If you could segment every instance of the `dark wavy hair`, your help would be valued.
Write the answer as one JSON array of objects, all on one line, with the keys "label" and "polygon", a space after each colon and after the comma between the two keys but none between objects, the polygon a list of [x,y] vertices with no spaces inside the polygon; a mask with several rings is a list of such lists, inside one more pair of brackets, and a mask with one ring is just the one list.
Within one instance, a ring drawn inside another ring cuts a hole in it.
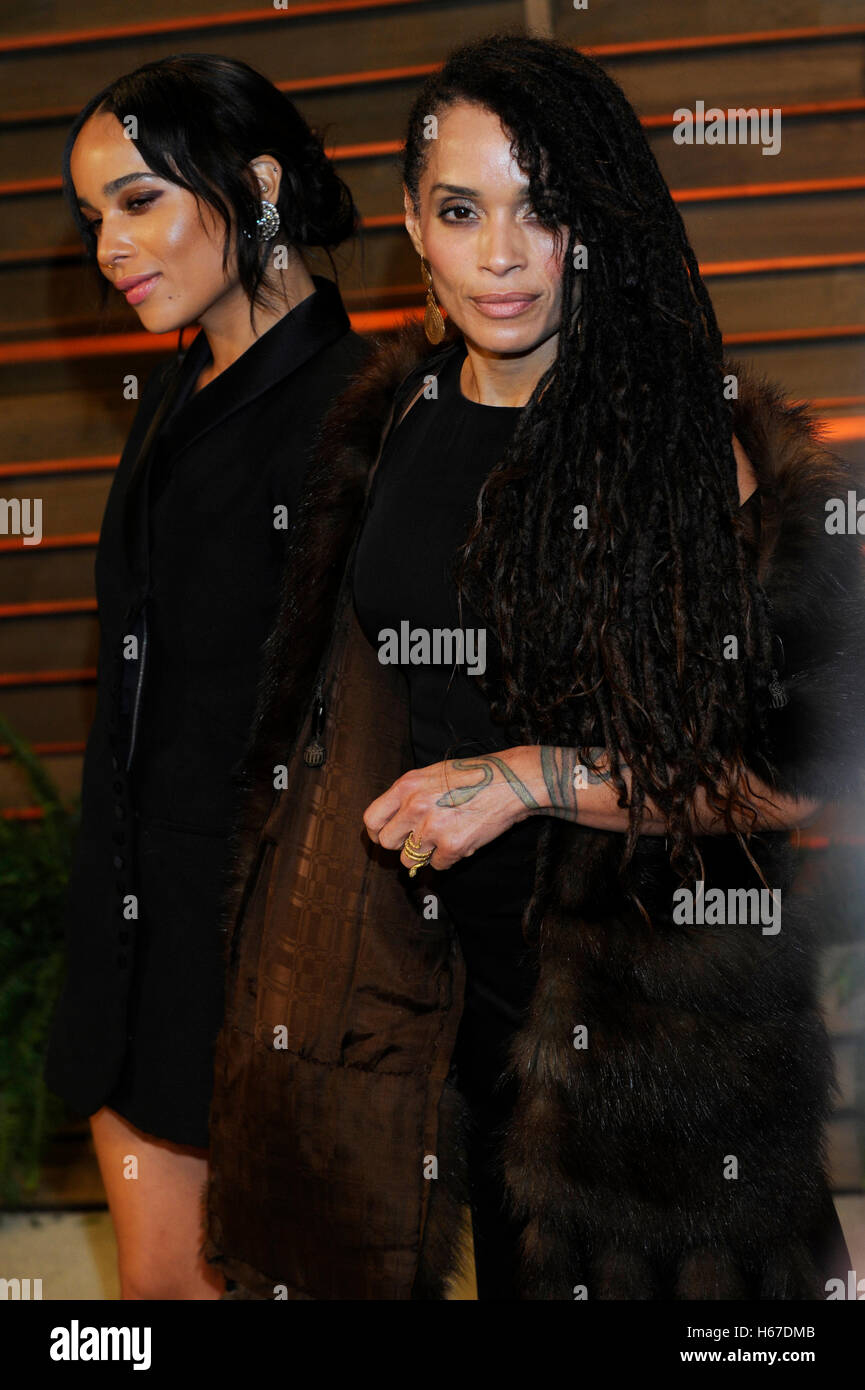
[{"label": "dark wavy hair", "polygon": [[[556,358],[540,378],[508,448],[480,491],[475,522],[460,554],[459,591],[493,626],[501,643],[501,665],[480,678],[495,718],[524,743],[569,743],[591,767],[588,749],[601,731],[623,807],[627,793],[620,763],[634,774],[621,874],[634,854],[646,795],[654,797],[668,826],[671,868],[691,877],[702,860],[689,818],[699,786],[754,862],[732,815],[749,807],[740,794],[747,756],[765,730],[772,640],[765,597],[745,553],[732,439],[732,405],[725,399],[722,336],[681,219],[636,115],[621,89],[594,61],[557,41],[503,33],[459,47],[424,85],[411,108],[401,174],[416,210],[427,149],[427,119],[465,101],[497,114],[510,138],[512,155],[527,178],[535,212],[564,250],[562,304],[571,305],[577,274],[583,279],[580,314],[563,313]],[[588,509],[588,529],[574,530],[573,509],[582,502]],[[739,659],[723,658],[727,635],[739,638]],[[574,269],[577,242],[587,247],[586,269]]]},{"label": "dark wavy hair", "polygon": [[[134,116],[138,134],[132,142],[152,171],[203,199],[225,224],[223,267],[228,268],[232,216],[237,228],[237,261],[239,278],[252,307],[266,298],[262,283],[270,242],[260,242],[256,227],[260,198],[247,164],[258,155],[270,153],[281,163],[282,177],[276,206],[280,216],[280,241],[295,247],[320,247],[329,252],[355,234],[361,220],[349,190],[326,155],[319,134],[311,129],[290,100],[266,77],[244,62],[219,55],[184,53],[149,63],[113,81],[84,105],[68,133],[62,157],[63,187],[91,263],[96,266],[97,239],[78,205],[70,170],[71,149],[84,123],[95,113],[112,112],[121,123]],[[98,275],[103,308],[109,289],[104,276]]]}]

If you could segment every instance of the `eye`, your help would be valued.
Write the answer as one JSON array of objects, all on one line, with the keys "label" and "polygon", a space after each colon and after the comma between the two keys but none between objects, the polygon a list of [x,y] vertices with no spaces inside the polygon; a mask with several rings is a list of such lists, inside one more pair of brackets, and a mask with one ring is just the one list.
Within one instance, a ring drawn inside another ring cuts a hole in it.
[{"label": "eye", "polygon": [[463,203],[459,204],[450,204],[440,210],[438,216],[443,220],[453,221],[457,223],[467,221],[467,218],[448,218],[446,214],[452,212],[462,212],[473,213],[474,209],[466,204]]},{"label": "eye", "polygon": [[[153,193],[130,197],[124,210],[135,215],[159,198],[159,193]],[[87,221],[87,229],[95,235],[102,223],[102,218],[94,218]]]},{"label": "eye", "polygon": [[132,209],[144,207],[155,201],[159,195],[157,194],[151,194],[132,198],[127,205],[127,211],[131,211]]},{"label": "eye", "polygon": [[[460,204],[450,204],[440,210],[438,215],[441,220],[451,221],[456,224],[472,220],[471,216],[461,217],[463,216],[448,217],[449,213],[460,213],[473,214],[474,210],[470,205],[462,203]],[[525,204],[525,211],[528,216],[528,220],[540,220],[540,212],[530,204]]]}]

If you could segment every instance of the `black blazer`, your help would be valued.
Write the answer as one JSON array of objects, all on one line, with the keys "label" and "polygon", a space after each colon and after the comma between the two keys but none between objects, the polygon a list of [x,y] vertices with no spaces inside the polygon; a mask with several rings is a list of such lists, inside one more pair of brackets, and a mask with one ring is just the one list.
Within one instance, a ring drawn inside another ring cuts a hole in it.
[{"label": "black blazer", "polygon": [[[95,562],[100,638],[96,711],[84,758],[81,823],[75,850],[66,917],[68,973],[53,1021],[45,1073],[47,1084],[75,1110],[87,1115],[104,1104],[123,1068],[130,983],[139,942],[129,899],[140,890],[129,826],[153,783],[148,814],[159,814],[161,796],[166,820],[187,836],[190,857],[185,872],[206,885],[223,873],[233,775],[248,736],[258,674],[255,660],[278,608],[278,577],[286,536],[269,521],[272,505],[297,506],[322,419],[371,349],[352,329],[335,285],[314,275],[315,292],[266,332],[237,361],[193,397],[192,387],[211,356],[205,335],[149,377],[107,500]],[[178,698],[213,665],[217,651],[225,650],[224,689],[208,702],[209,726],[194,698]],[[156,633],[173,623],[174,651],[188,652],[189,669],[183,681],[176,665],[161,668]],[[149,512],[171,466],[175,476],[174,511],[166,514],[158,537]],[[212,894],[203,893],[200,923],[186,921],[190,944],[216,932]]]}]

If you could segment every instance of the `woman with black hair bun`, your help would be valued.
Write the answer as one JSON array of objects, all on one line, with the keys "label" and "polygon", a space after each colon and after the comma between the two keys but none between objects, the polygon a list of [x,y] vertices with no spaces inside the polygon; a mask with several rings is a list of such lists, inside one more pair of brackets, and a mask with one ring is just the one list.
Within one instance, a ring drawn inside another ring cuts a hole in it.
[{"label": "woman with black hair bun", "polygon": [[821,443],[804,409],[724,355],[721,333],[683,224],[632,106],[595,61],[553,40],[506,35],[464,45],[423,85],[410,112],[402,166],[406,225],[429,291],[424,326],[412,325],[369,364],[329,417],[291,555],[249,756],[232,903],[226,1018],[216,1047],[207,1249],[243,1298],[443,1299],[462,1260],[463,1206],[471,1206],[479,1298],[497,1300],[826,1299],[851,1264],[824,1173],[824,1130],[832,1108],[833,1062],[816,988],[823,915],[795,888],[792,835],[822,804],[862,792],[865,607],[861,537],[827,529],[827,505],[861,480]]},{"label": "woman with black hair bun", "polygon": [[303,497],[306,471],[321,419],[367,355],[367,345],[353,332],[335,283],[307,269],[304,248],[335,248],[352,236],[359,224],[353,199],[302,116],[269,80],[245,64],[220,56],[184,54],[148,64],[110,84],[87,103],[69,131],[63,158],[64,187],[106,297],[109,283],[132,303],[145,329],[158,335],[202,325],[190,347],[149,377],[105,507],[95,566],[100,632],[97,707],[85,754],[81,825],[69,894],[67,979],[54,1021],[46,1072],[48,1083],[73,1109],[88,1115],[117,1236],[123,1299],[219,1298],[223,1280],[201,1259],[201,1194],[206,1175],[213,1046],[223,1009],[223,936],[220,913],[240,761],[250,730],[263,647],[277,608],[286,536]]}]

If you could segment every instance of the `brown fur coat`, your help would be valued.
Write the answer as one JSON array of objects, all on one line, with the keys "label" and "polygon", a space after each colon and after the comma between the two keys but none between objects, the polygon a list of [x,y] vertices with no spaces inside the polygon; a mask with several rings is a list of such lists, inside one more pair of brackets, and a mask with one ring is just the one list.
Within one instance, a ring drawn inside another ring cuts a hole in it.
[{"label": "brown fur coat", "polygon": [[[394,391],[407,404],[424,373],[436,370],[451,342],[433,352],[414,324],[378,350],[328,417],[291,548],[279,618],[267,646],[257,714],[242,779],[243,805],[234,840],[234,871],[226,908],[228,1007],[217,1047],[206,1253],[239,1285],[233,1297],[312,1299],[441,1299],[460,1259],[460,1210],[467,1200],[465,1140],[473,1117],[447,1076],[462,1005],[464,969],[456,933],[443,915],[429,922],[420,909],[435,875],[410,899],[405,871],[365,839],[361,811],[412,764],[406,698],[399,673],[378,663],[355,620],[345,574],[371,472],[394,414]],[[519,1097],[501,1150],[508,1195],[521,1226],[522,1296],[530,1299],[823,1298],[826,1277],[842,1272],[825,1257],[827,1223],[833,1220],[824,1171],[824,1127],[832,1108],[833,1058],[816,997],[816,951],[822,932],[817,906],[792,888],[793,858],[788,835],[762,834],[751,847],[768,884],[783,891],[783,926],[776,936],[755,926],[676,926],[671,915],[672,878],[661,837],[642,837],[634,867],[639,895],[653,918],[649,929],[616,879],[621,836],[548,818],[538,862],[535,915],[541,972],[530,1010],[510,1052]],[[831,799],[859,793],[862,757],[861,658],[865,628],[860,540],[826,533],[824,501],[859,485],[852,469],[822,447],[804,408],[786,406],[778,389],[730,363],[740,380],[733,425],[754,467],[763,500],[758,572],[771,604],[786,704],[774,712],[772,753],[784,792]],[[707,888],[761,886],[733,838],[704,837]],[[310,768],[303,759],[318,683],[326,694],[325,764]],[[588,1027],[588,1048],[572,1045],[577,1024]]]}]

